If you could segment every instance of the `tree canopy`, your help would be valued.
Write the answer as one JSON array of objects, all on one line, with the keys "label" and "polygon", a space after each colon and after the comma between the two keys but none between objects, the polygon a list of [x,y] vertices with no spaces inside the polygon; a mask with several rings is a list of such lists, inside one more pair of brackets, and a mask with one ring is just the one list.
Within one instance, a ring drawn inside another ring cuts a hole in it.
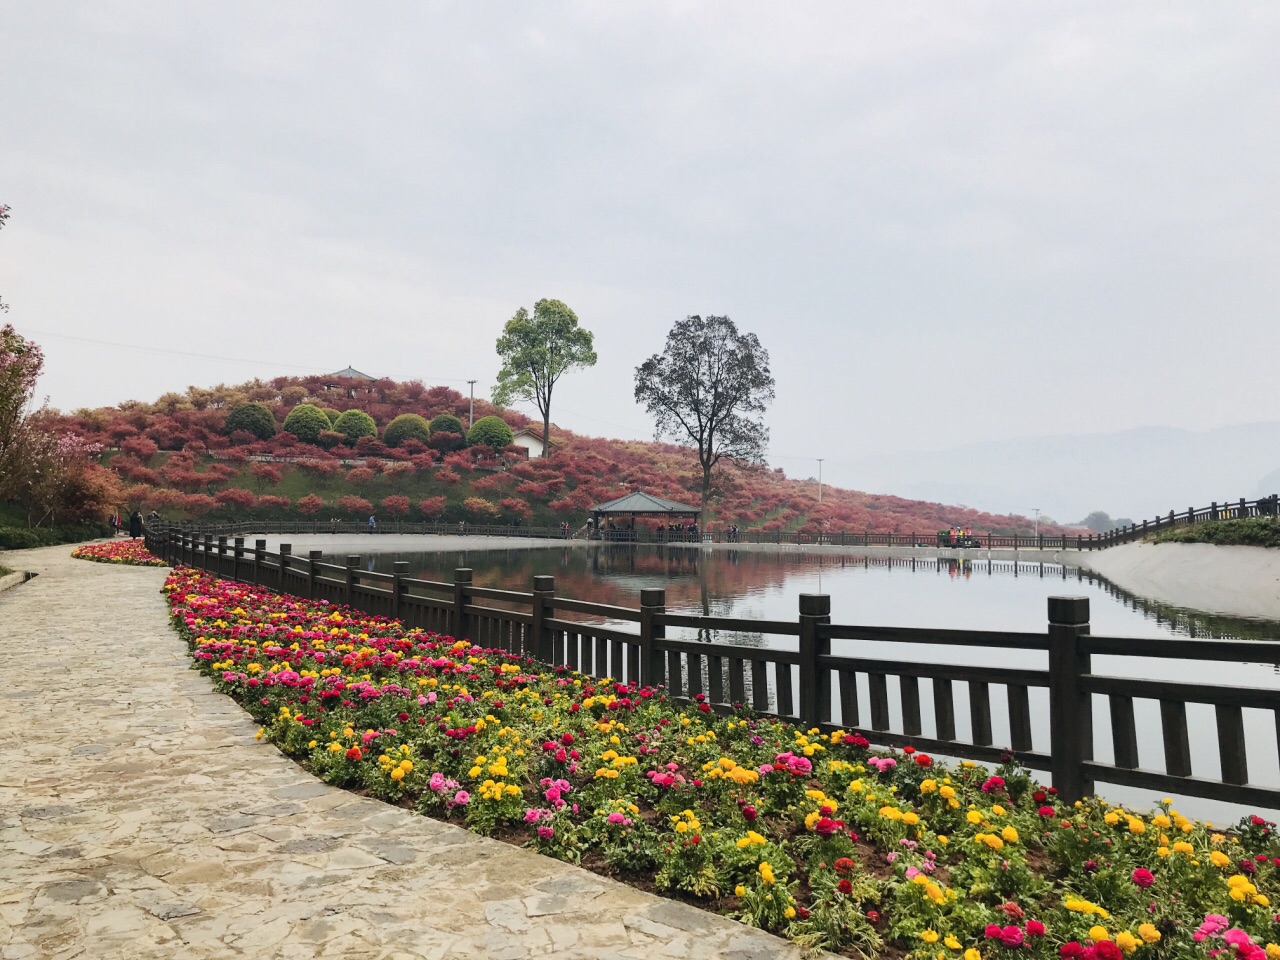
[{"label": "tree canopy", "polygon": [[571,368],[593,366],[598,359],[593,347],[593,333],[579,326],[577,315],[563,301],[543,299],[536,302],[532,317],[522,306],[507,324],[496,345],[502,363],[492,395],[493,404],[506,407],[515,399],[533,401],[541,414],[543,422],[544,456],[550,456],[550,413],[553,389],[560,377]]},{"label": "tree canopy", "polygon": [[712,472],[723,457],[751,462],[761,462],[768,443],[768,431],[760,417],[774,396],[774,380],[770,372],[768,353],[753,333],[740,333],[729,316],[693,316],[677,322],[668,334],[664,351],[652,356],[635,370],[635,398],[655,419],[655,438],[689,439],[697,449],[702,473],[701,508],[705,517]]}]

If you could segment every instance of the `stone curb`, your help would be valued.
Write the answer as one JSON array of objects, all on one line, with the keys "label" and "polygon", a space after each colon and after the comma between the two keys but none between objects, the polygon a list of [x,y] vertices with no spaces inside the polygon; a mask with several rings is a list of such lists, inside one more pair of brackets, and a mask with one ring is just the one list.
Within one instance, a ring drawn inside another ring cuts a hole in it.
[{"label": "stone curb", "polygon": [[28,580],[33,578],[36,574],[29,571],[16,571],[16,572],[0,577],[0,593],[24,583]]}]

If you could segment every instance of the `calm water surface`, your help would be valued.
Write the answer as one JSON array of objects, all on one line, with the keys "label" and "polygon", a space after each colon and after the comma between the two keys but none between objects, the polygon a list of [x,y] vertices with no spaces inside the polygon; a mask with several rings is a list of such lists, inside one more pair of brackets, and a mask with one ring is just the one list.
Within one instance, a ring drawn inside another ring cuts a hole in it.
[{"label": "calm water surface", "polygon": [[[443,553],[385,553],[366,558],[365,567],[390,573],[393,560],[408,560],[411,577],[451,582],[456,567],[471,567],[476,585],[528,591],[534,575],[554,575],[557,595],[635,608],[642,588],[665,587],[669,612],[794,621],[801,593],[830,594],[833,622],[847,624],[1044,632],[1047,596],[1082,595],[1090,598],[1092,634],[1119,637],[1271,637],[1280,643],[1280,624],[1199,614],[1150,603],[1057,565],[999,563],[909,562],[825,554],[701,549],[693,546],[598,545],[540,550],[491,550]],[[1153,661],[1121,656],[1095,656],[1095,674],[1280,688],[1280,670],[1265,663],[1207,664],[1172,660]],[[1245,710],[1250,778],[1254,784],[1280,786],[1275,720],[1270,711]],[[1220,775],[1213,707],[1188,705],[1193,769],[1200,777]],[[1158,703],[1135,700],[1141,767],[1163,770]],[[934,662],[943,653],[937,646],[839,641],[835,653]],[[945,655],[958,663],[1045,669],[1044,653],[948,648]],[[1112,761],[1109,713],[1104,697],[1094,697],[1095,753],[1100,762]],[[1034,741],[1037,749],[1048,749],[1047,690],[1031,690]],[[1227,822],[1248,810],[1186,798],[1181,809],[1190,814]],[[991,687],[994,741],[1008,743],[1008,716],[1003,687]],[[702,638],[746,645],[794,647],[795,638],[738,633]],[[1100,784],[1106,797],[1146,806],[1155,799],[1150,792]],[[957,738],[968,737],[967,685],[955,685]],[[924,732],[933,733],[932,698],[926,679],[921,690]],[[892,728],[902,729],[897,687],[890,682]],[[869,702],[865,676],[858,676],[860,702]]]}]

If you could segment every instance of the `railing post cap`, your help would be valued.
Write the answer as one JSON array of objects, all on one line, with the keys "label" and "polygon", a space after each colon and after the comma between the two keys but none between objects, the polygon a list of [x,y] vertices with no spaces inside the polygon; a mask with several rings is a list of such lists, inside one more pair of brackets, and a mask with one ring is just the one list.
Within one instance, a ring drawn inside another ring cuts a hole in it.
[{"label": "railing post cap", "polygon": [[470,583],[472,580],[473,569],[461,567],[454,570],[454,579],[456,583]]},{"label": "railing post cap", "polygon": [[324,551],[317,549],[313,549],[309,551],[309,558],[314,560],[323,557]]},{"label": "railing post cap", "polygon": [[354,567],[359,565],[361,559],[360,555],[346,555],[346,565],[349,567]]},{"label": "railing post cap", "polygon": [[402,575],[408,571],[409,567],[409,561],[393,561],[393,571],[395,574]]},{"label": "railing post cap", "polygon": [[554,592],[555,577],[552,575],[535,575],[533,578],[533,590],[541,592]]},{"label": "railing post cap", "polygon": [[799,601],[799,611],[802,616],[829,616],[831,609],[831,599],[829,595],[821,594],[800,594]]},{"label": "railing post cap", "polygon": [[640,592],[640,601],[643,606],[665,606],[665,588],[642,588]]},{"label": "railing post cap", "polygon": [[267,546],[267,539],[255,539],[255,549],[265,550]]},{"label": "railing post cap", "polygon": [[1048,601],[1048,618],[1050,623],[1068,625],[1089,624],[1089,598],[1085,596],[1049,596]]},{"label": "railing post cap", "polygon": [[291,544],[287,543],[281,543],[279,546],[279,552],[283,554],[291,553],[292,549]]}]

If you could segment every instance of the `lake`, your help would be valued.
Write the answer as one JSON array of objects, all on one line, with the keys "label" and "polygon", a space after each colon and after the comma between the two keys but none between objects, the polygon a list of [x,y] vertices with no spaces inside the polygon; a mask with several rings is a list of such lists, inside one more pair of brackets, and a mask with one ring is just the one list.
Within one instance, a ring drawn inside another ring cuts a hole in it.
[{"label": "lake", "polygon": [[[476,585],[528,591],[535,575],[554,575],[557,595],[635,608],[642,588],[665,588],[668,612],[699,613],[754,619],[795,620],[800,593],[828,593],[835,623],[908,627],[1027,631],[1045,631],[1047,596],[1087,595],[1093,634],[1117,637],[1212,637],[1280,640],[1280,623],[1199,614],[1157,604],[1124,593],[1105,581],[1072,568],[1049,564],[895,560],[849,555],[668,545],[592,544],[540,549],[423,553],[381,553],[364,557],[364,567],[389,573],[395,560],[408,561],[411,577],[451,582],[456,567],[471,567]],[[1095,674],[1202,682],[1280,689],[1280,669],[1269,663],[1210,664],[1095,655]],[[1270,711],[1245,709],[1250,780],[1257,785],[1280,786],[1274,718]],[[1219,765],[1213,707],[1187,705],[1193,768],[1198,776],[1218,777]],[[1156,701],[1139,700],[1134,703],[1142,768],[1163,770],[1159,710]],[[956,663],[1046,669],[1045,653],[951,648],[945,655]],[[894,644],[891,654],[864,641],[839,641],[834,653],[936,662],[941,652],[936,646]],[[1108,706],[1104,697],[1094,697],[1095,752],[1100,762],[1112,761]],[[1048,691],[1032,689],[1033,736],[1037,749],[1048,749]],[[1189,814],[1224,821],[1251,810],[1186,798],[1180,807]],[[991,687],[994,741],[1008,743],[1008,713],[1003,687]],[[1105,796],[1146,808],[1156,799],[1149,791],[1099,785]],[[747,645],[794,645],[794,638],[736,634],[701,638]],[[966,684],[955,687],[957,738],[969,736]],[[921,699],[925,733],[933,733],[932,698],[924,679]],[[892,728],[902,729],[897,684],[890,683]],[[858,676],[859,698],[867,703],[866,676]]]}]

